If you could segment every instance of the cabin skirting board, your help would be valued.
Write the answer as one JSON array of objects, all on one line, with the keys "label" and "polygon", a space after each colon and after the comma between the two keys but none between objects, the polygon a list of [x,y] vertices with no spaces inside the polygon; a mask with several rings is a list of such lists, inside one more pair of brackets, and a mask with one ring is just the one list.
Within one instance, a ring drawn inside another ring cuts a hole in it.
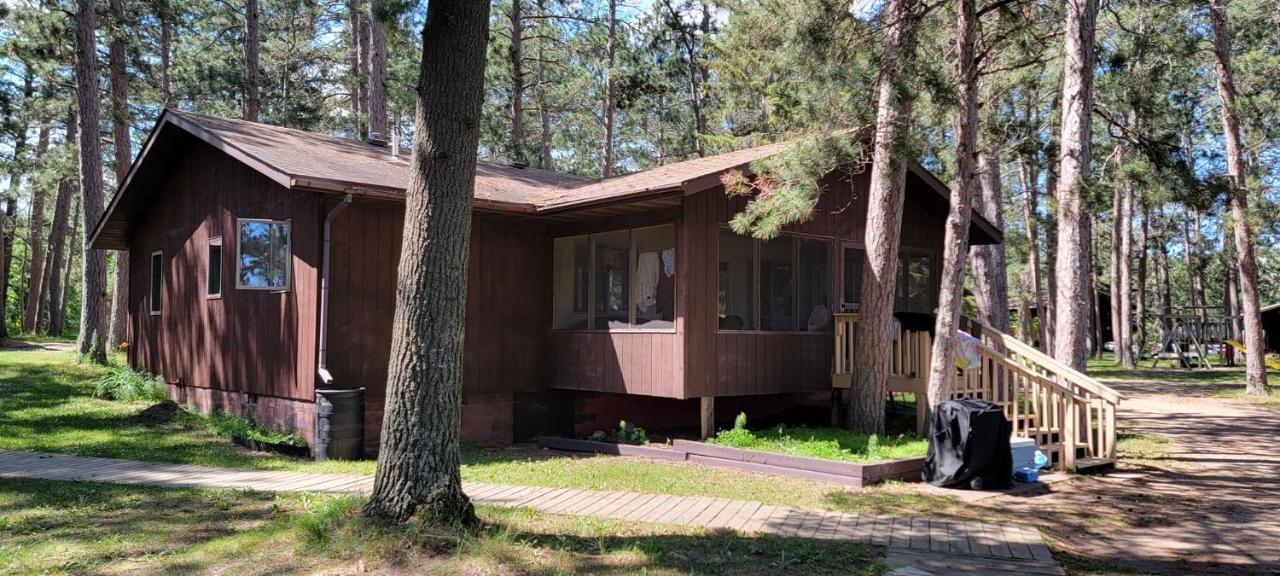
[{"label": "cabin skirting board", "polygon": [[297,433],[305,439],[309,446],[314,446],[315,418],[314,403],[304,401],[232,391],[206,388],[168,383],[169,396],[189,409],[207,414],[216,409],[226,413],[250,417],[257,423],[265,427]]}]

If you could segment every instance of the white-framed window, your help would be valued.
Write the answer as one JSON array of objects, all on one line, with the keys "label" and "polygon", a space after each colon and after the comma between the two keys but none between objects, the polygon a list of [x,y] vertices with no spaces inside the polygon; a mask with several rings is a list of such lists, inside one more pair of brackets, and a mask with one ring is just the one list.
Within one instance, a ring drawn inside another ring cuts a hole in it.
[{"label": "white-framed window", "polygon": [[219,299],[222,295],[223,245],[222,236],[209,238],[207,253],[206,294],[208,299]]},{"label": "white-framed window", "polygon": [[291,263],[290,222],[261,219],[237,218],[236,289],[284,291],[289,289],[291,277]]},{"label": "white-framed window", "polygon": [[149,283],[148,304],[149,314],[153,316],[161,315],[162,307],[163,263],[163,252],[158,250],[151,253]]}]

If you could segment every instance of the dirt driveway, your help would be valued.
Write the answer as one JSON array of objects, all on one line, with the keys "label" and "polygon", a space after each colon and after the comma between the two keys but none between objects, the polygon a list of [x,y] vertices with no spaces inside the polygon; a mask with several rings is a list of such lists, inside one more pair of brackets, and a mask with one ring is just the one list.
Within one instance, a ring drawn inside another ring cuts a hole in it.
[{"label": "dirt driveway", "polygon": [[981,503],[986,507],[1021,516],[1045,530],[1072,574],[1280,574],[1280,414],[1243,401],[1212,395],[1213,385],[1108,381],[1127,396],[1121,407],[1122,433],[1158,434],[1172,441],[1156,456],[1138,460],[1123,460],[1117,473],[1101,477],[1085,477],[1053,486],[1048,493],[1023,497],[1004,496]]}]

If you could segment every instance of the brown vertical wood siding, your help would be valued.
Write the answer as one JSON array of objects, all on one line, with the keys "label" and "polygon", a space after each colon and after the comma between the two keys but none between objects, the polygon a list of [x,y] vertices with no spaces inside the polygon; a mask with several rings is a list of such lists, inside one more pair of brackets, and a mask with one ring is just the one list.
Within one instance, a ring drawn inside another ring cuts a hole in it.
[{"label": "brown vertical wood siding", "polygon": [[[135,224],[130,237],[129,335],[131,363],[180,385],[311,402],[314,389],[321,200],[318,195],[290,192],[242,164],[204,144],[191,143],[189,152],[181,157],[164,187],[162,198]],[[262,218],[291,221],[292,277],[288,292],[235,289],[236,218]],[[222,298],[207,299],[206,283],[208,239],[217,236],[223,237]],[[163,252],[162,314],[149,315],[150,254],[158,249]]]},{"label": "brown vertical wood siding", "polygon": [[[682,314],[685,374],[684,397],[731,396],[817,392],[829,390],[833,349],[832,336],[827,333],[745,331],[718,331],[718,238],[730,219],[744,208],[748,199],[727,197],[720,186],[685,197],[684,210],[685,241],[682,245],[681,278],[685,280],[680,298],[689,314]],[[862,173],[846,177],[831,176],[824,181],[825,190],[810,220],[787,227],[784,234],[831,241],[831,298],[838,298],[842,275],[842,247],[864,245],[869,174]],[[942,224],[908,199],[905,203],[901,242],[904,247],[940,254],[943,233]],[[933,261],[935,283],[940,273],[936,256]]]},{"label": "brown vertical wood siding", "polygon": [[681,366],[677,334],[670,332],[551,331],[550,335],[552,364],[551,385],[556,388],[599,392],[620,393],[673,398],[683,398],[683,381],[679,373]]},{"label": "brown vertical wood siding", "polygon": [[[463,379],[463,435],[464,440],[509,442],[512,438],[514,392],[542,390],[546,374],[546,335],[550,322],[550,245],[541,223],[477,212],[473,218],[468,283]],[[395,304],[395,288],[403,228],[403,205],[389,203],[357,202],[339,215],[332,226],[332,263],[328,363],[338,388],[366,387],[366,447],[375,448],[381,424]]]}]

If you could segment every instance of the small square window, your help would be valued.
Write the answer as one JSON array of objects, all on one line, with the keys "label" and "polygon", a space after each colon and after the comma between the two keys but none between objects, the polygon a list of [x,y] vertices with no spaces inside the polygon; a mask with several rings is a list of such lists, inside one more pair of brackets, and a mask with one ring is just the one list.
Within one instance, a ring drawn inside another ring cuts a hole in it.
[{"label": "small square window", "polygon": [[150,315],[160,315],[162,310],[163,257],[162,251],[155,251],[151,253],[149,285],[148,306]]},{"label": "small square window", "polygon": [[216,299],[222,297],[222,251],[223,249],[221,237],[214,237],[209,240],[207,256],[207,297],[211,299]]},{"label": "small square window", "polygon": [[256,219],[237,219],[237,267],[236,288],[241,289],[249,289],[283,291],[289,289],[291,272],[290,222]]}]

